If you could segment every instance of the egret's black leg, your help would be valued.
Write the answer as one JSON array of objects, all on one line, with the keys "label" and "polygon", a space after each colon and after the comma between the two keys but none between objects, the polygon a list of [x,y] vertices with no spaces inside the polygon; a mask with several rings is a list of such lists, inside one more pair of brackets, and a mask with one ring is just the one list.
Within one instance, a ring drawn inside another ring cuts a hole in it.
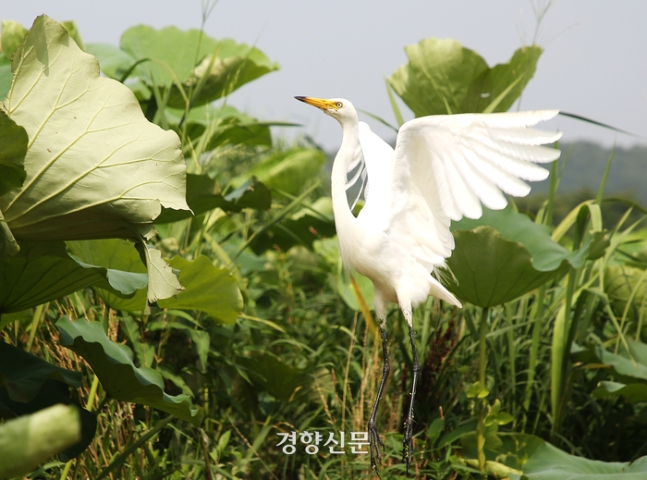
[{"label": "egret's black leg", "polygon": [[414,402],[418,378],[418,374],[420,369],[418,357],[414,337],[412,323],[408,322],[409,331],[413,360],[413,379],[410,403],[408,412],[404,427],[403,449],[402,460],[404,463],[406,460],[406,473],[408,476],[408,471],[411,463],[412,451],[413,414]]},{"label": "egret's black leg", "polygon": [[376,426],[376,418],[380,401],[386,381],[390,371],[390,366],[388,356],[386,332],[384,328],[380,327],[384,361],[383,373],[374,405],[368,424],[369,445],[371,460],[371,467],[379,477],[379,472],[376,460],[381,461],[380,446],[384,448],[384,445],[378,434]]}]

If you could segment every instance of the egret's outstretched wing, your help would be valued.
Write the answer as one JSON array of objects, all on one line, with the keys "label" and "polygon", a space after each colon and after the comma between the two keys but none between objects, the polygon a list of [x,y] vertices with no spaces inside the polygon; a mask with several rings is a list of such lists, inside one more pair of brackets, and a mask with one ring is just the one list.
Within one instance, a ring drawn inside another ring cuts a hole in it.
[{"label": "egret's outstretched wing", "polygon": [[438,260],[449,256],[455,244],[449,229],[450,220],[458,220],[463,217],[478,218],[482,215],[482,204],[491,209],[502,209],[508,204],[502,192],[515,196],[526,196],[531,189],[523,180],[537,181],[547,178],[549,171],[535,164],[552,162],[561,154],[557,149],[540,146],[560,139],[561,134],[526,128],[554,117],[558,112],[554,110],[488,114],[467,114],[421,117],[405,123],[400,130],[395,151],[393,172],[389,193],[392,200],[390,229],[392,234],[400,231],[409,233],[417,255],[425,263],[437,264]]}]

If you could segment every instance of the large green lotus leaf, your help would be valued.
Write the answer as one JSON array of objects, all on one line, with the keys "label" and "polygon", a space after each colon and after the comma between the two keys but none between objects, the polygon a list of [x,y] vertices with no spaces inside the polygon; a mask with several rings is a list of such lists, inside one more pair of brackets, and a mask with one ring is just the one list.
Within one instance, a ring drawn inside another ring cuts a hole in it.
[{"label": "large green lotus leaf", "polygon": [[18,312],[64,296],[86,287],[97,286],[110,290],[115,295],[127,296],[133,293],[138,279],[124,272],[110,272],[105,268],[78,262],[69,256],[63,242],[22,242],[19,254],[0,259],[0,313]]},{"label": "large green lotus leaf", "polygon": [[295,245],[302,245],[312,250],[314,241],[334,236],[336,232],[333,216],[331,199],[327,197],[321,197],[308,208],[304,208],[282,221],[271,226],[256,236],[250,246],[257,255],[271,248],[278,248],[283,251],[287,251]]},{"label": "large green lotus leaf", "polygon": [[[1,51],[9,58],[12,58],[14,52],[19,48],[28,32],[29,31],[16,21],[10,20],[2,20],[2,33],[1,37],[2,41],[2,47]],[[67,31],[70,36],[81,49],[85,50],[78,28],[75,22],[72,20],[70,21],[64,21],[60,23]]]},{"label": "large green lotus leaf", "polygon": [[[250,208],[258,210],[268,210],[271,206],[271,193],[265,185],[253,177],[236,188],[226,193],[222,192],[217,180],[213,179],[206,175],[187,174],[187,202],[195,216],[218,207],[227,212],[239,212],[244,208]],[[170,209],[164,209],[161,215],[155,220],[155,224],[163,224],[177,221],[191,216],[190,212]]]},{"label": "large green lotus leaf", "polygon": [[68,250],[84,265],[104,267],[107,271],[107,278],[112,286],[123,294],[129,295],[137,290],[147,288],[147,278],[146,269],[133,243],[129,241],[120,239],[106,239],[104,240],[72,241],[67,242]]},{"label": "large green lotus leaf", "polygon": [[[90,261],[111,271],[126,272],[143,280],[142,274],[146,275],[146,268],[132,242],[120,239],[107,239],[105,240],[96,240],[67,242],[68,248],[74,255],[83,260]],[[117,295],[109,290],[94,286],[95,291],[107,305],[116,310],[133,311],[140,311],[145,309],[147,296],[145,286],[140,284],[139,289],[131,296],[126,297]]]},{"label": "large green lotus leaf", "polygon": [[642,480],[647,477],[647,457],[642,457],[630,463],[612,462],[601,462],[571,455],[558,449],[547,442],[537,448],[524,467],[522,479],[553,480]]},{"label": "large green lotus leaf", "polygon": [[528,46],[518,49],[508,63],[497,65],[490,69],[483,58],[475,52],[462,46],[457,40],[429,38],[405,47],[409,61],[394,72],[388,80],[395,91],[411,109],[417,117],[427,115],[483,112],[487,109],[492,112],[507,111],[522,92],[527,83],[533,76],[542,49],[536,46]]},{"label": "large green lotus leaf", "polygon": [[24,160],[27,152],[28,138],[26,131],[7,116],[6,112],[0,109],[0,197],[4,195],[12,189],[21,187],[25,179],[26,173],[24,167]]},{"label": "large green lotus leaf", "polygon": [[540,271],[533,268],[532,257],[526,248],[520,243],[504,239],[498,231],[488,226],[481,226],[469,231],[460,230],[453,233],[456,243],[456,247],[452,255],[447,261],[447,265],[454,275],[456,280],[448,276],[447,283],[448,288],[461,299],[482,307],[489,307],[501,304],[514,299],[541,285],[557,274],[565,272],[568,266],[552,271]]},{"label": "large green lotus leaf", "polygon": [[175,133],[166,131],[147,121],[131,91],[117,82],[100,76],[96,58],[81,52],[62,26],[45,16],[37,18],[22,47],[15,55],[12,66],[15,76],[11,92],[4,105],[11,119],[26,129],[30,142],[25,164],[27,177],[21,189],[14,190],[0,199],[0,207],[16,239],[53,240],[69,240],[111,237],[133,237],[133,224],[146,231],[161,211],[161,207],[188,209],[185,200],[185,166],[180,151],[180,141]]},{"label": "large green lotus leaf", "polygon": [[250,171],[231,182],[238,186],[252,176],[256,176],[259,180],[272,189],[285,192],[295,196],[309,183],[317,177],[326,160],[326,154],[319,150],[308,148],[293,148],[288,150],[276,152],[265,158],[254,166]]},{"label": "large green lotus leaf", "polygon": [[[134,317],[127,315],[120,315],[119,320],[119,333],[124,335],[130,341],[137,364],[141,366],[151,366],[155,364],[155,355],[157,351],[154,344],[150,344],[145,341],[152,324],[158,322],[167,323],[168,317],[164,316],[157,320],[148,321],[144,324],[137,321]],[[142,335],[144,328],[146,332],[146,335]]]},{"label": "large green lotus leaf", "polygon": [[146,304],[146,290],[144,289],[137,291],[133,297],[129,298],[120,298],[119,296],[115,295],[108,291],[101,289],[96,289],[97,293],[105,303],[113,309],[130,312],[140,312],[145,310]]},{"label": "large green lotus leaf", "polygon": [[22,187],[11,191],[0,199],[0,208],[15,238],[19,240],[73,240],[120,237],[138,241],[147,260],[149,279],[148,301],[152,302],[181,290],[179,283],[158,253],[145,247],[142,236],[149,237],[155,231],[152,222],[161,212],[161,208],[188,209],[185,199],[185,165],[180,150],[180,141],[175,133],[163,130],[146,120],[132,92],[118,82],[99,76],[99,66],[95,58],[82,52],[61,25],[45,16],[40,16],[13,57],[14,83],[4,105],[11,119],[25,128],[29,136],[29,149],[25,159],[26,179]]},{"label": "large green lotus leaf", "polygon": [[588,254],[588,248],[586,244],[582,249],[573,252],[552,240],[549,229],[532,221],[527,215],[517,212],[509,206],[502,210],[493,210],[483,207],[483,215],[477,220],[464,218],[457,222],[452,222],[450,229],[453,233],[462,230],[471,230],[481,226],[489,226],[495,228],[505,239],[521,243],[528,251],[532,257],[533,268],[540,271],[552,271],[560,267],[566,259],[575,268],[580,267],[586,259]]},{"label": "large green lotus leaf", "polygon": [[457,281],[448,276],[448,286],[459,298],[483,307],[491,307],[514,299],[541,285],[550,279],[566,272],[569,264],[575,267],[581,266],[588,255],[588,244],[573,253],[552,240],[546,228],[531,221],[527,216],[514,211],[509,207],[500,211],[484,208],[482,217],[478,220],[466,219],[452,223],[451,227],[457,246],[447,262]]},{"label": "large green lotus leaf", "polygon": [[[242,297],[235,280],[230,274],[228,270],[216,268],[206,256],[200,256],[192,262],[176,257],[170,261],[171,267],[180,270],[180,280],[185,289],[175,297],[157,302],[160,307],[203,311],[223,323],[234,323],[242,309]],[[98,294],[111,308],[126,311],[142,311],[146,306],[146,297],[143,290],[138,291],[133,298],[121,298],[108,291],[101,289],[97,289]],[[140,270],[141,263],[131,252],[120,248],[110,260],[109,265],[121,269]]]},{"label": "large green lotus leaf", "polygon": [[135,73],[150,86],[173,86],[167,104],[171,107],[183,108],[186,102],[176,85],[180,82],[187,95],[191,94],[191,105],[200,105],[210,102],[230,93],[246,83],[279,68],[273,63],[259,50],[244,44],[239,44],[230,39],[216,40],[195,29],[183,31],[175,27],[168,27],[158,30],[148,26],[140,25],[129,29],[122,35],[120,45],[122,49],[135,59],[151,59],[136,66]]},{"label": "large green lotus leaf", "polygon": [[126,346],[111,341],[106,334],[100,322],[91,322],[81,319],[73,322],[67,317],[63,317],[55,324],[59,331],[61,344],[83,357],[88,362],[100,381],[105,391],[113,398],[150,406],[171,414],[197,426],[201,423],[204,413],[202,408],[194,408],[188,395],[170,396],[164,392],[164,383],[160,374],[153,369],[145,367],[137,368],[133,363],[132,351]]},{"label": "large green lotus leaf", "polygon": [[21,402],[28,402],[34,399],[47,380],[55,380],[77,388],[81,386],[81,373],[64,369],[51,364],[43,359],[7,343],[0,341],[0,387],[5,389],[9,398],[14,401]]},{"label": "large green lotus leaf", "polygon": [[218,41],[196,29],[183,31],[173,26],[166,27],[158,30],[150,26],[138,25],[128,29],[122,34],[119,47],[135,60],[149,59],[149,61],[138,65],[134,73],[151,85],[166,86],[170,85],[176,80],[182,82],[188,79],[196,65],[200,61],[207,55],[217,51]]},{"label": "large green lotus leaf", "polygon": [[177,256],[168,263],[174,268],[180,270],[180,281],[185,288],[182,292],[171,298],[160,300],[159,306],[165,308],[196,310],[202,311],[223,323],[234,323],[243,307],[243,300],[235,278],[230,273],[228,269],[215,267],[207,256],[200,255],[193,261],[189,261]]},{"label": "large green lotus leaf", "polygon": [[[270,63],[268,58],[264,54],[254,47],[250,47],[244,44],[236,44],[232,39],[223,39],[217,47],[216,53],[208,56],[196,66],[191,75],[182,85],[186,94],[191,93],[191,105],[202,105],[228,95],[243,85],[277,69],[279,65]],[[178,88],[173,87],[168,100],[168,105],[172,107],[181,108],[186,105],[186,100]],[[236,52],[233,56],[222,58],[222,52]]]}]

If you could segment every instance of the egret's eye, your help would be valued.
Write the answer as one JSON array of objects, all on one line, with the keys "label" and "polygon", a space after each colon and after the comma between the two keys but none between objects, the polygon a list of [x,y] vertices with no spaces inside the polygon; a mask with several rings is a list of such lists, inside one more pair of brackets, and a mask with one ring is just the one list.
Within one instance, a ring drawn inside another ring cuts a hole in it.
[{"label": "egret's eye", "polygon": [[336,105],[337,108],[340,108],[344,105],[340,102],[337,102]]}]

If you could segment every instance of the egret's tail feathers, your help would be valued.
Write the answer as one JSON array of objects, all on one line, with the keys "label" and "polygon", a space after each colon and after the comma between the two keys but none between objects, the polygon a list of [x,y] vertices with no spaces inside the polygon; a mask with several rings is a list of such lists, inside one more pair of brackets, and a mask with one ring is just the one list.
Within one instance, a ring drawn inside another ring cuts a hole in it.
[{"label": "egret's tail feathers", "polygon": [[430,286],[429,295],[443,300],[448,302],[462,309],[462,305],[460,301],[442,285],[439,281],[432,277],[430,277]]}]

